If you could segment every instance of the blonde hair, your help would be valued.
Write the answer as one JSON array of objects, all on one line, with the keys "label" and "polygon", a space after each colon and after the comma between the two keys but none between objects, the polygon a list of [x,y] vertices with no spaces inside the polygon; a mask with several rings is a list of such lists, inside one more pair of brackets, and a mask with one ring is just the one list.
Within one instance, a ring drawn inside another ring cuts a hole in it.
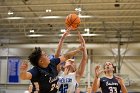
[{"label": "blonde hair", "polygon": [[65,61],[67,62],[72,61],[73,62],[76,60],[74,59],[69,59]]}]

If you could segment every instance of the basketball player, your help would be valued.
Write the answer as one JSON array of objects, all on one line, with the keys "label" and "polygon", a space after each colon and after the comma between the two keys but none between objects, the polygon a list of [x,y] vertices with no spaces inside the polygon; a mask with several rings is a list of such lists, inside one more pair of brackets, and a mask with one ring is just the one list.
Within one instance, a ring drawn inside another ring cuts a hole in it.
[{"label": "basketball player", "polygon": [[[100,70],[100,66],[96,66],[95,71],[95,77],[93,82],[92,89],[93,93],[97,93],[96,92],[98,89],[100,87],[102,91],[102,93],[120,93],[121,90],[122,92],[123,93],[127,93],[127,90],[122,79],[123,78],[117,77],[119,76],[114,76],[113,73],[114,70],[113,65],[111,62],[105,62],[104,66],[104,70]],[[103,72],[104,72],[105,76],[101,78],[99,78],[99,75]]]},{"label": "basketball player", "polygon": [[49,59],[47,56],[47,55],[43,50],[42,52],[41,48],[35,48],[35,50],[30,54],[29,59],[30,63],[34,66],[33,68],[27,71],[28,67],[28,64],[25,62],[23,62],[20,68],[20,78],[24,80],[31,80],[32,84],[33,84],[33,88],[34,88],[32,93],[34,93],[34,91],[36,91],[34,82],[37,82],[39,86],[38,93],[56,93],[57,89],[58,89],[57,82],[58,81],[57,74],[58,76],[57,66],[59,63],[64,62],[68,59],[75,55],[79,52],[83,50],[83,47],[81,46],[74,50],[67,53],[62,56],[61,56],[58,58],[54,58],[50,60]]},{"label": "basketball player", "polygon": [[82,59],[80,64],[77,70],[76,67],[75,60],[73,59],[68,59],[65,64],[64,69],[64,71],[60,72],[58,77],[59,77],[58,83],[59,89],[57,93],[76,93],[76,88],[77,88],[81,78],[83,75],[87,60],[87,51],[85,45],[85,41],[81,34],[80,33],[79,31],[78,34],[81,42],[81,44],[84,48],[82,52]]},{"label": "basketball player", "polygon": [[[59,43],[57,48],[57,50],[55,54],[52,58],[56,57],[55,58],[58,58],[60,56],[61,48],[62,48],[62,45],[66,36],[68,35],[71,29],[71,28],[69,28],[64,33],[61,38],[60,38]],[[32,91],[34,90],[34,93],[36,93],[37,92],[38,93],[39,90],[39,87],[38,88],[39,84],[37,82],[32,82],[32,84],[29,85],[28,89],[29,88],[28,91],[29,91],[29,93],[33,93]],[[58,70],[58,73],[60,71],[60,64],[57,65],[57,70]],[[34,84],[32,85],[32,84]],[[33,85],[35,85],[33,86]],[[62,64],[62,63],[61,63]]]}]

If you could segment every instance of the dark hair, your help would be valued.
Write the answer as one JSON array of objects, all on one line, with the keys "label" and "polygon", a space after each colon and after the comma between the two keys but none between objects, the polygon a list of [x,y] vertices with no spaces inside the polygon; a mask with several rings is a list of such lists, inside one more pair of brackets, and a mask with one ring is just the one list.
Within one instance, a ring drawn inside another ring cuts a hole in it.
[{"label": "dark hair", "polygon": [[34,66],[38,66],[38,62],[41,56],[41,52],[42,52],[40,47],[35,47],[35,50],[30,54],[28,58],[30,63]]}]

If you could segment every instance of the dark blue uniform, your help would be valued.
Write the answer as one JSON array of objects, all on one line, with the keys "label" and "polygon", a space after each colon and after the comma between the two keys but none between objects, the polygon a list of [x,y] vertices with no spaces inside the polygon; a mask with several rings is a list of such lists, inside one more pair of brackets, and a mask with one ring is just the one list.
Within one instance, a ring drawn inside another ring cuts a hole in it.
[{"label": "dark blue uniform", "polygon": [[100,85],[102,92],[103,93],[120,93],[121,87],[117,80],[116,81],[115,77],[114,75],[112,79],[111,79],[104,77],[100,78]]},{"label": "dark blue uniform", "polygon": [[30,72],[32,74],[32,78],[31,81],[33,85],[33,91],[32,93],[34,93],[34,91],[36,91],[35,87],[34,82],[38,82],[39,86],[39,93],[56,93],[58,88],[57,83],[58,80],[57,75],[58,75],[57,66],[60,62],[60,59],[58,58],[54,58],[50,60],[50,63],[47,68],[44,68],[34,67],[27,72]]}]

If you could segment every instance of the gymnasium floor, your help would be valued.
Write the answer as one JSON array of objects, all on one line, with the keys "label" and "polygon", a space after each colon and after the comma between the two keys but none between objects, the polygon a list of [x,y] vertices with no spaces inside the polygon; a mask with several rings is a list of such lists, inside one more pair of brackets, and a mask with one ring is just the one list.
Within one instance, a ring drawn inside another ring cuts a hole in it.
[{"label": "gymnasium floor", "polygon": [[[20,80],[19,75],[19,65],[21,64],[22,60],[26,59],[31,52],[34,47],[38,46],[42,48],[46,51],[49,56],[55,53],[59,40],[66,28],[65,23],[65,17],[72,13],[75,13],[80,16],[81,22],[76,32],[75,31],[71,31],[69,36],[65,39],[62,50],[62,54],[66,53],[66,52],[79,46],[79,42],[77,34],[78,30],[83,35],[86,42],[86,46],[88,53],[88,61],[86,67],[85,73],[81,80],[79,87],[81,91],[86,92],[87,88],[91,86],[94,76],[94,69],[96,65],[102,65],[106,61],[112,61],[116,68],[116,74],[120,74],[124,80],[125,84],[127,88],[130,93],[140,93],[140,0],[0,0],[0,93],[25,93],[28,89],[30,81]],[[81,54],[78,54],[76,57],[77,66],[79,63],[81,58]],[[18,66],[16,66],[10,63],[11,61],[14,62],[16,61]]]}]

